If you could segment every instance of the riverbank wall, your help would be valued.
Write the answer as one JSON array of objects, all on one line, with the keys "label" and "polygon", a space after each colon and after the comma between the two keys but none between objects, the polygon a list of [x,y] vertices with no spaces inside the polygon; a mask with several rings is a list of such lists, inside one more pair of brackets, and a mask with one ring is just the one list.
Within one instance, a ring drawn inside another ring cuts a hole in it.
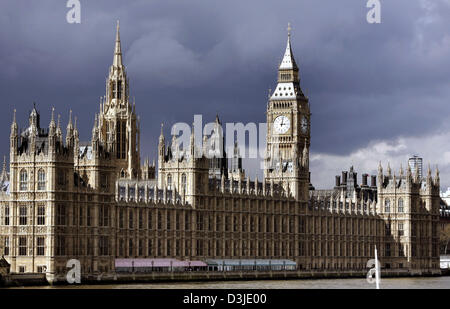
[{"label": "riverbank wall", "polygon": [[[201,282],[208,281],[273,280],[323,279],[332,279],[363,278],[367,276],[367,271],[360,270],[358,271],[227,271],[223,272],[213,271],[172,272],[132,273],[107,273],[95,275],[82,276],[81,280],[81,284],[119,284],[177,282]],[[44,274],[9,274],[3,281],[4,286],[25,286],[44,285],[48,284],[55,285],[67,285],[67,279],[63,276],[59,276],[49,281]],[[442,276],[441,272],[436,270],[424,271],[411,271],[403,269],[397,270],[381,270],[381,278],[410,277],[417,277]]]}]

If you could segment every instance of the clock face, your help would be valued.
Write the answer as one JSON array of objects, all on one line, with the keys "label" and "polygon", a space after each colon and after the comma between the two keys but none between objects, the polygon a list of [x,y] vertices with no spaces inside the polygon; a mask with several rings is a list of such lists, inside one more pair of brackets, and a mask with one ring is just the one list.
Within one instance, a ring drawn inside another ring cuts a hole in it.
[{"label": "clock face", "polygon": [[300,123],[302,133],[306,134],[308,130],[308,122],[306,117],[304,115],[301,120],[301,125]]},{"label": "clock face", "polygon": [[274,128],[275,132],[279,134],[283,134],[287,132],[289,130],[290,126],[290,121],[288,117],[284,116],[280,116],[276,118],[274,122]]}]

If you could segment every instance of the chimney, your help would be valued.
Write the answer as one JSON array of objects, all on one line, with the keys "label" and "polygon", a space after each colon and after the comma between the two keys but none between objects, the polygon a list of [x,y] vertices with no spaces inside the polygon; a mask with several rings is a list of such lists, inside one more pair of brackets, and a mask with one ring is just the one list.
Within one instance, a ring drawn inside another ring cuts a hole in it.
[{"label": "chimney", "polygon": [[340,186],[340,176],[336,175],[335,178],[335,186],[338,187]]},{"label": "chimney", "polygon": [[342,172],[342,184],[346,184],[347,182],[347,172]]},{"label": "chimney", "polygon": [[376,187],[377,186],[376,183],[376,177],[377,176],[373,175],[371,177],[371,187]]},{"label": "chimney", "polygon": [[367,186],[368,184],[367,182],[368,178],[368,174],[363,174],[362,177],[362,186]]}]

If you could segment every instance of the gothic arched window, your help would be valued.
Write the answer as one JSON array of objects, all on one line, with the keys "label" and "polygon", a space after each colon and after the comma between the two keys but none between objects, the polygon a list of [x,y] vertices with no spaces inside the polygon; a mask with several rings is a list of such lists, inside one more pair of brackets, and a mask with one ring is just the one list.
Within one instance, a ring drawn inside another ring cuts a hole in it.
[{"label": "gothic arched window", "polygon": [[27,190],[28,175],[26,170],[24,169],[20,171],[20,190],[23,191]]},{"label": "gothic arched window", "polygon": [[390,212],[390,201],[391,200],[387,199],[385,201],[385,212],[388,213]]},{"label": "gothic arched window", "polygon": [[182,190],[183,188],[186,193],[186,191],[187,179],[186,174],[183,173],[181,177],[181,184]]},{"label": "gothic arched window", "polygon": [[398,211],[399,213],[403,213],[404,211],[404,203],[402,198],[399,198],[398,203]]},{"label": "gothic arched window", "polygon": [[167,189],[170,190],[172,189],[172,176],[170,173],[167,177]]},{"label": "gothic arched window", "polygon": [[44,170],[40,169],[38,172],[38,190],[43,191],[41,190],[45,190],[46,186],[46,174]]}]

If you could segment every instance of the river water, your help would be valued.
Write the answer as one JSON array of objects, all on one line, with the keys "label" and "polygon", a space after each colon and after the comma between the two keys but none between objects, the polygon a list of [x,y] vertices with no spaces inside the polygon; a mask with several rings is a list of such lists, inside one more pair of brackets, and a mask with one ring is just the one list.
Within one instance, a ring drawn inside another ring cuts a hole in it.
[{"label": "river water", "polygon": [[[312,280],[308,279],[298,280],[282,280],[238,281],[208,282],[163,283],[129,284],[105,285],[58,286],[53,286],[37,287],[43,289],[98,289],[210,289],[304,289],[375,289],[375,284],[369,284],[364,277],[356,279],[322,279]],[[394,278],[381,278],[380,289],[450,289],[450,276],[436,277]]]}]

